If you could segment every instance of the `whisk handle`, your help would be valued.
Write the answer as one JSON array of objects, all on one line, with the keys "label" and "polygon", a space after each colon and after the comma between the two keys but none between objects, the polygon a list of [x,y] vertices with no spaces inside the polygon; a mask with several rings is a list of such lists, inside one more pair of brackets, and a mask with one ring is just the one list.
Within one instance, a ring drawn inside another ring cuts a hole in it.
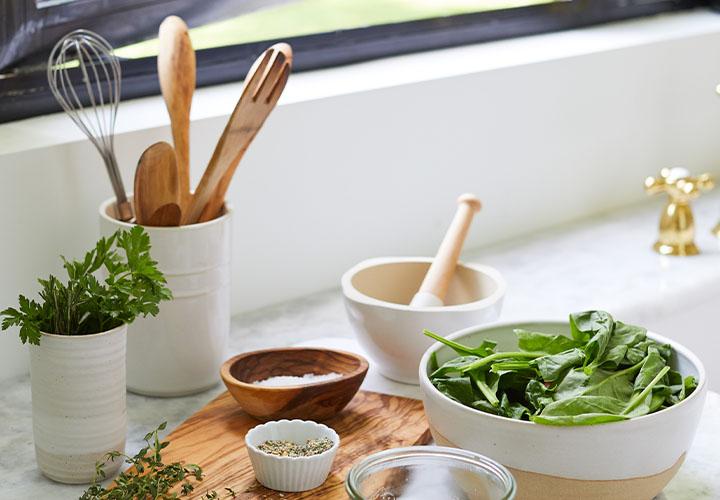
[{"label": "whisk handle", "polygon": [[122,179],[114,153],[108,153],[103,156],[108,174],[113,188],[116,199],[116,216],[119,220],[128,221],[132,219],[133,215],[132,207],[127,198]]}]

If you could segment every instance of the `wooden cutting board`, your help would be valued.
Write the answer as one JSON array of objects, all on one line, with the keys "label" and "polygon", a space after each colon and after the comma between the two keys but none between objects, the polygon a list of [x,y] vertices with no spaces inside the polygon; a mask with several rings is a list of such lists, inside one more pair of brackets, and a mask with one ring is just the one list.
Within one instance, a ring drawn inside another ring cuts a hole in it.
[{"label": "wooden cutting board", "polygon": [[341,444],[334,461],[333,468],[326,482],[318,488],[303,493],[282,493],[264,488],[256,480],[245,446],[244,437],[248,430],[260,423],[243,412],[227,391],[193,415],[167,436],[170,444],[163,452],[164,463],[178,461],[197,464],[202,467],[206,479],[196,485],[197,499],[211,489],[223,494],[225,487],[234,489],[240,499],[283,499],[290,500],[316,498],[344,500],[348,498],[344,488],[344,481],[351,466],[365,456],[384,449],[430,443],[431,437],[421,401],[361,390],[340,414],[324,422],[340,435]]}]

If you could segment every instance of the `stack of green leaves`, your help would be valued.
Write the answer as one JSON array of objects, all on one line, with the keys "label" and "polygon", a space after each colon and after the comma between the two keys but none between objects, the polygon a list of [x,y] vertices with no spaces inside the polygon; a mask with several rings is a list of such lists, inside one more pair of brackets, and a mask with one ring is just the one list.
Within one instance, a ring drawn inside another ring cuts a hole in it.
[{"label": "stack of green leaves", "polygon": [[691,394],[698,384],[693,376],[684,377],[668,365],[673,354],[671,346],[658,343],[646,337],[646,329],[617,321],[608,313],[601,310],[570,314],[571,337],[558,334],[535,332],[520,329],[514,330],[518,343],[518,350],[513,352],[496,352],[496,343],[487,339],[473,349],[425,330],[425,334],[453,349],[459,355],[439,367],[435,356],[431,360],[431,381],[438,390],[449,398],[472,408],[504,417],[552,425],[587,425],[624,420],[658,411],[676,404]]}]

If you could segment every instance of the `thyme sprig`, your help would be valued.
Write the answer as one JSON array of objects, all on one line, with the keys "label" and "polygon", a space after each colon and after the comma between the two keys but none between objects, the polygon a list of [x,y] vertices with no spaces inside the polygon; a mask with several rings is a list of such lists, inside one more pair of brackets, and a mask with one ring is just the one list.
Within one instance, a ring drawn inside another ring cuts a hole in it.
[{"label": "thyme sprig", "polygon": [[[118,451],[114,451],[107,454],[104,461],[96,463],[96,475],[93,483],[81,496],[79,500],[169,500],[187,496],[192,493],[203,478],[202,468],[196,464],[185,464],[178,462],[163,464],[162,451],[169,445],[169,441],[161,441],[158,433],[166,428],[167,423],[163,422],[154,430],[145,435],[144,440],[146,444],[139,452],[132,457]],[[100,484],[106,477],[105,466],[108,461],[113,462],[119,458],[132,467],[118,475],[114,482],[108,489]],[[222,495],[214,490],[209,491],[200,498],[208,500],[236,498],[237,494],[230,488],[225,488]],[[179,485],[179,491],[170,491]]]}]

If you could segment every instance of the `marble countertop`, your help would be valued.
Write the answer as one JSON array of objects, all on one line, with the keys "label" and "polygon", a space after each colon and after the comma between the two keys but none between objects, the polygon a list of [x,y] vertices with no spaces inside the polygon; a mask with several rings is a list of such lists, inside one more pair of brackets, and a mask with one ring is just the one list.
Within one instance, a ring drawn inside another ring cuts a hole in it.
[{"label": "marble countertop", "polygon": [[[569,311],[601,306],[621,318],[649,314],[661,307],[666,311],[685,306],[710,290],[720,289],[720,252],[716,241],[707,234],[719,213],[720,197],[710,196],[698,205],[696,218],[703,221],[699,228],[698,242],[706,254],[696,258],[670,259],[656,256],[648,249],[655,236],[659,204],[646,204],[489,247],[465,256],[465,260],[482,262],[500,269],[509,284],[502,320],[564,317]],[[232,324],[230,354],[272,346],[336,342],[346,347],[354,345],[339,290],[332,290],[234,317]],[[29,376],[0,381],[0,471],[0,499],[51,498],[59,500],[77,498],[86,487],[60,485],[45,478],[36,467],[33,447]],[[720,498],[720,423],[720,395],[710,392],[697,436],[684,465],[659,498],[665,500],[708,500]],[[167,433],[225,389],[219,386],[196,396],[177,398],[152,398],[129,394],[127,402],[129,422],[127,452],[134,453],[140,448],[142,435],[164,421],[168,422]],[[417,397],[417,388],[388,382],[372,370],[365,383],[366,388]]]}]

